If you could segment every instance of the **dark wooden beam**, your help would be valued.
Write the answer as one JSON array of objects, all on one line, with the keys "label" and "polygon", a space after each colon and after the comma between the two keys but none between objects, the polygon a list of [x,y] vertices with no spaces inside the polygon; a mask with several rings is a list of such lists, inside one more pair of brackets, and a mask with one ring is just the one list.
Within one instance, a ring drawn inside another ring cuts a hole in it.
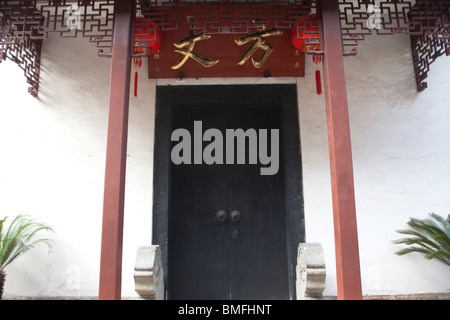
[{"label": "dark wooden beam", "polygon": [[125,183],[127,144],[129,100],[131,61],[130,54],[131,50],[132,22],[134,15],[134,0],[122,0],[114,2],[114,28],[112,50],[110,86],[110,100],[106,158],[104,200],[101,251],[99,295],[99,299],[106,300],[121,299],[122,248]]},{"label": "dark wooden beam", "polygon": [[342,40],[339,13],[338,0],[319,0],[319,10],[321,14],[321,18],[324,58],[324,89],[325,93],[331,176],[334,224],[336,259],[338,299],[362,299],[356,216],[353,172],[352,155],[348,106],[344,68]]}]

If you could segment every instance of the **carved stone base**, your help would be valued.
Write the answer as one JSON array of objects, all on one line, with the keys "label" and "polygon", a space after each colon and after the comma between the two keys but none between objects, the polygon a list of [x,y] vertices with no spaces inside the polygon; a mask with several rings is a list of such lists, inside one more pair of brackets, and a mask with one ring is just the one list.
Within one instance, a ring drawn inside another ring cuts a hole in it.
[{"label": "carved stone base", "polygon": [[155,299],[160,300],[164,299],[164,291],[163,272],[161,260],[161,252],[159,246],[142,246],[138,248],[135,265],[134,280],[135,278],[135,290],[143,299]]},{"label": "carved stone base", "polygon": [[[298,248],[298,255],[296,275],[297,275],[296,286],[298,300],[313,299],[321,299],[325,286],[326,271],[325,262],[321,245],[317,243],[301,243]],[[150,299],[163,300],[165,297],[161,251],[159,246],[142,246],[138,248],[135,265],[135,271],[134,275],[136,292],[144,299]]]},{"label": "carved stone base", "polygon": [[296,276],[297,274],[296,286],[297,300],[316,299],[321,299],[325,287],[326,267],[322,248],[319,243],[301,243],[298,248],[298,254]]}]

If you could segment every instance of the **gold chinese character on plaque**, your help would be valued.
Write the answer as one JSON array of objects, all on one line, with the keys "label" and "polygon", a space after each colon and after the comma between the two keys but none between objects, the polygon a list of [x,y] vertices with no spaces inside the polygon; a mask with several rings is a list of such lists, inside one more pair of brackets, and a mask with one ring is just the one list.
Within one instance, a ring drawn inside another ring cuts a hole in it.
[{"label": "gold chinese character on plaque", "polygon": [[[205,67],[212,67],[220,61],[218,60],[211,59],[203,57],[193,51],[195,46],[195,43],[199,41],[210,39],[211,36],[204,33],[206,32],[196,33],[190,28],[188,36],[174,43],[174,46],[179,50],[173,50],[185,56],[175,65],[170,68],[174,69],[178,69],[185,64],[185,63],[190,57]],[[189,25],[193,20],[191,16],[187,17]]]},{"label": "gold chinese character on plaque", "polygon": [[[252,21],[260,27],[257,32],[251,33],[247,35],[240,37],[236,37],[235,41],[238,46],[241,46],[253,40],[253,43],[248,49],[237,64],[241,65],[245,64],[251,57],[253,65],[257,68],[261,68],[268,58],[273,51],[271,44],[265,42],[266,37],[282,35],[283,31],[280,29],[275,28],[267,29],[262,19],[256,19]],[[261,57],[257,60],[252,57],[252,56],[258,49],[262,49],[264,52]]]}]

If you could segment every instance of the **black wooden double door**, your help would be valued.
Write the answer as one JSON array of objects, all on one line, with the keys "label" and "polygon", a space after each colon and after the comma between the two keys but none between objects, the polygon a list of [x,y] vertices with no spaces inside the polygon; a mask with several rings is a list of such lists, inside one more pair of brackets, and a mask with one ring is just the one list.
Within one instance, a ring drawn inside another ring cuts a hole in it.
[{"label": "black wooden double door", "polygon": [[[183,128],[190,132],[192,146],[195,139],[194,121],[202,121],[202,133],[211,128],[219,129],[223,137],[223,154],[224,164],[194,164],[194,145],[191,150],[192,164],[171,164],[171,177],[169,229],[169,299],[289,299],[288,257],[284,190],[283,153],[281,141],[278,141],[279,155],[277,173],[272,175],[261,175],[261,167],[269,167],[258,160],[256,164],[249,164],[249,152],[258,152],[259,148],[250,147],[246,141],[245,164],[237,164],[238,149],[234,149],[234,164],[226,164],[226,129],[254,129],[258,134],[260,129],[268,130],[267,146],[270,155],[272,151],[271,137],[272,129],[278,129],[280,140],[282,133],[281,108],[275,102],[267,103],[256,101],[237,102],[230,103],[224,96],[204,102],[186,104],[182,103],[173,107],[172,129]],[[202,150],[212,142],[203,141]],[[179,142],[171,142],[174,147]],[[199,131],[197,122],[197,140]]]}]

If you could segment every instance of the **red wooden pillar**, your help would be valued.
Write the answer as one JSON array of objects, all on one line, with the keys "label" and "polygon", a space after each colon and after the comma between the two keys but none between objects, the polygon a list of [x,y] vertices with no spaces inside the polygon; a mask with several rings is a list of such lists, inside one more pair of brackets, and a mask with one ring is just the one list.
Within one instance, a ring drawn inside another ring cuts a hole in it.
[{"label": "red wooden pillar", "polygon": [[134,7],[133,0],[114,1],[114,20],[110,85],[110,101],[106,156],[104,202],[103,215],[100,270],[99,299],[106,300],[121,299],[122,248],[125,182],[128,123],[129,99],[131,63],[130,54],[131,50],[132,22],[134,15]]},{"label": "red wooden pillar", "polygon": [[362,299],[356,216],[353,173],[351,142],[347,96],[344,70],[343,51],[339,13],[338,0],[319,0],[319,9],[321,13],[322,33],[324,56],[323,62],[324,70],[324,87],[325,95],[329,146],[332,192],[334,224],[338,299]]}]

